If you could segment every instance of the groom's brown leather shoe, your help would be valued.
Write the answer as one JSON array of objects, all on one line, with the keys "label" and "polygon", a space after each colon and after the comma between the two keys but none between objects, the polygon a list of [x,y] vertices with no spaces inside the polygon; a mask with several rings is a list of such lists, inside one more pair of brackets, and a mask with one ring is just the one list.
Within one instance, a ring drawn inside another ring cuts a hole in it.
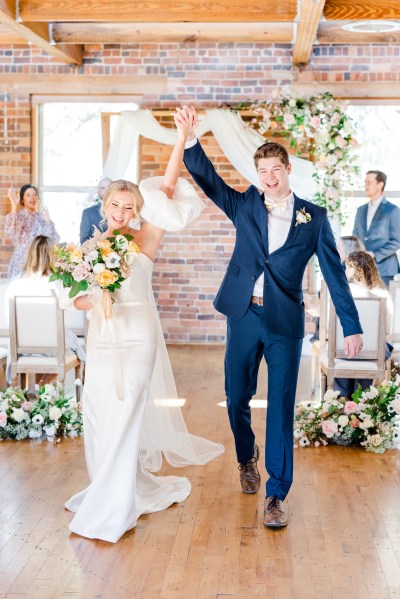
[{"label": "groom's brown leather shoe", "polygon": [[288,526],[288,518],[287,514],[283,510],[281,501],[276,497],[272,496],[265,499],[264,504],[264,526],[272,528],[282,528]]},{"label": "groom's brown leather shoe", "polygon": [[254,450],[254,454],[252,458],[243,464],[239,464],[240,476],[240,480],[243,492],[247,494],[251,494],[255,493],[259,490],[260,486],[261,478],[257,466],[257,462],[259,458],[259,449],[257,445],[255,445]]}]

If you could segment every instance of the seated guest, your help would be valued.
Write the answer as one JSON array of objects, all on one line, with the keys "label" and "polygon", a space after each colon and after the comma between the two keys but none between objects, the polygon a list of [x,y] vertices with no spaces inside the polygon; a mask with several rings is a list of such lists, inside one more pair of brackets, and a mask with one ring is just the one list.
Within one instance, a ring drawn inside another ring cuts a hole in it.
[{"label": "seated guest", "polygon": [[[368,253],[364,251],[354,251],[346,258],[346,275],[349,282],[351,292],[354,298],[361,297],[371,294],[381,297],[386,297],[387,303],[387,335],[390,331],[393,314],[393,304],[391,298],[387,289],[379,274],[376,264],[372,256]],[[364,390],[373,384],[373,379],[357,379],[335,378],[334,381],[333,389],[340,391],[340,395],[350,397],[357,390],[359,383]],[[387,360],[390,356],[390,347],[388,343],[385,356]]]},{"label": "seated guest", "polygon": [[[9,284],[5,296],[5,313],[8,321],[9,319],[9,302],[10,298],[20,295],[27,296],[50,296],[54,290],[58,297],[59,288],[56,282],[49,282],[49,277],[52,273],[51,266],[52,240],[45,236],[39,235],[31,243],[23,270],[21,274],[14,277]],[[74,352],[80,360],[85,360],[85,352],[79,343],[78,339],[72,331],[65,330],[65,343],[67,352]],[[56,378],[56,375],[50,374],[45,375],[39,374],[36,377],[36,382],[41,382],[45,384]],[[8,358],[6,376],[9,383],[11,382],[10,370],[11,366],[9,354]]]},{"label": "seated guest", "polygon": [[357,237],[353,235],[349,236],[341,236],[338,241],[337,246],[338,252],[340,256],[342,264],[345,266],[346,260],[349,255],[354,252],[361,251],[365,251],[365,247],[362,241]]},{"label": "seated guest", "polygon": [[[344,269],[345,267],[345,263],[347,258],[350,253],[357,251],[365,251],[364,245],[360,239],[355,236],[343,236],[338,239],[337,248]],[[319,300],[318,304],[311,307],[307,311],[310,315],[314,317],[315,326],[314,335],[310,338],[310,342],[313,343],[319,339]],[[318,295],[319,298],[319,292]]]},{"label": "seated guest", "polygon": [[80,230],[80,243],[82,244],[93,235],[95,226],[99,230],[103,231],[107,228],[104,222],[102,222],[103,218],[100,212],[103,197],[111,182],[111,180],[107,178],[103,178],[98,182],[97,192],[94,204],[83,210],[81,219]]}]

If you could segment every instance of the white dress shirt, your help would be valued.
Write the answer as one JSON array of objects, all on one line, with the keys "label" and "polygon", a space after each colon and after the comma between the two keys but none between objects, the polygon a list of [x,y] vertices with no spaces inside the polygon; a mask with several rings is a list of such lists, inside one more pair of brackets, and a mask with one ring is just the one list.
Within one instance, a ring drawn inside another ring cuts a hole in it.
[{"label": "white dress shirt", "polygon": [[[285,199],[286,203],[286,208],[284,211],[279,207],[273,207],[268,215],[268,244],[269,254],[280,248],[285,242],[288,236],[293,215],[294,194],[291,191]],[[259,297],[263,297],[264,281],[264,273],[262,273],[255,283],[253,295]]]},{"label": "white dress shirt", "polygon": [[367,221],[367,229],[369,229],[374,216],[383,198],[383,196],[381,196],[381,197],[374,201],[370,200],[368,204]]}]

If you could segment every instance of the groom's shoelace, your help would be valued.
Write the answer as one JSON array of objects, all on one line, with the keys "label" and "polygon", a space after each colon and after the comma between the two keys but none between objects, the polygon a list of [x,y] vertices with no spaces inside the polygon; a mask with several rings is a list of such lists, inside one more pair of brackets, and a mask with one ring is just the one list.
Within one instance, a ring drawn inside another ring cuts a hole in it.
[{"label": "groom's shoelace", "polygon": [[257,461],[255,457],[253,457],[245,463],[244,464],[240,464],[238,465],[238,469],[241,471],[248,472],[252,472],[254,469],[254,465],[255,465]]},{"label": "groom's shoelace", "polygon": [[267,506],[267,509],[270,510],[275,508],[281,511],[280,502],[280,500],[276,497],[272,497],[270,501]]}]

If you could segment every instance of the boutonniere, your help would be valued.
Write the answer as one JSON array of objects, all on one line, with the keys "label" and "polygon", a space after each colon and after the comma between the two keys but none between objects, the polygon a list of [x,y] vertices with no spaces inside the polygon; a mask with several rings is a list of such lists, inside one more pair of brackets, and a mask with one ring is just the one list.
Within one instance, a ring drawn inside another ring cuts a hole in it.
[{"label": "boutonniere", "polygon": [[301,210],[297,210],[296,213],[296,222],[295,226],[303,224],[306,224],[312,220],[312,218],[310,214],[306,212],[306,210],[304,206]]}]

